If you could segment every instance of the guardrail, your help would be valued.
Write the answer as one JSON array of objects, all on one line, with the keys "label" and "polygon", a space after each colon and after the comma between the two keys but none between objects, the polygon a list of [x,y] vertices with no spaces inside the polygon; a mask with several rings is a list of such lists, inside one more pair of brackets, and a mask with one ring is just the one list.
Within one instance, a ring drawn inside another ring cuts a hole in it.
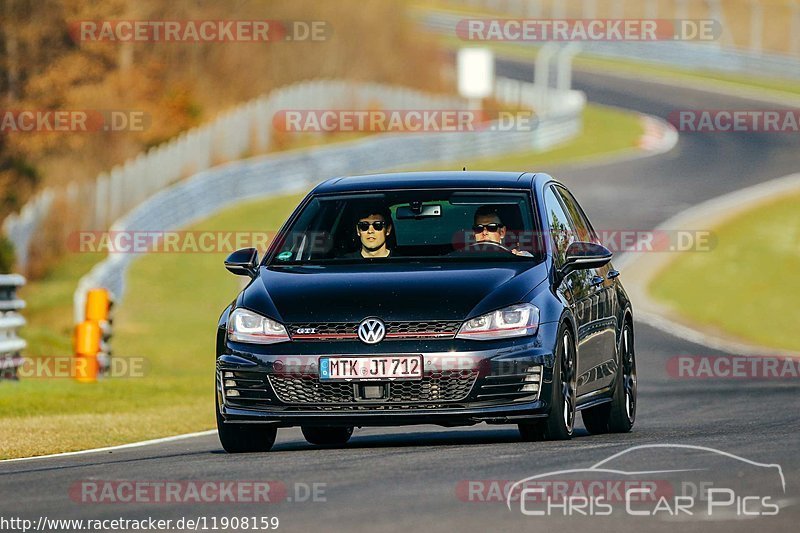
[{"label": "guardrail", "polygon": [[24,272],[27,266],[30,244],[49,212],[55,198],[68,202],[67,210],[82,216],[79,226],[65,230],[104,230],[126,213],[157,192],[185,178],[226,161],[238,160],[247,155],[265,153],[270,147],[273,135],[273,118],[278,111],[303,108],[318,109],[333,109],[340,106],[365,109],[377,104],[387,109],[465,109],[465,102],[457,97],[430,94],[402,87],[370,83],[356,83],[337,80],[311,80],[276,89],[267,94],[236,107],[203,126],[193,129],[166,143],[153,148],[98,176],[92,181],[71,184],[62,190],[44,189],[30,200],[19,213],[8,216],[1,227],[14,246],[19,269]]},{"label": "guardrail", "polygon": [[[736,46],[731,38],[732,32],[727,23],[722,0],[693,0],[691,8],[692,18],[687,15],[691,3],[687,0],[675,0],[659,7],[658,0],[647,0],[644,12],[639,5],[632,9],[620,0],[607,1],[600,7],[596,0],[570,3],[557,0],[545,3],[540,0],[442,0],[441,4],[455,12],[430,11],[420,7],[422,24],[430,30],[452,37],[457,37],[456,27],[460,21],[470,17],[481,18],[492,16],[503,19],[516,18],[547,19],[618,19],[627,18],[678,19],[705,18],[717,20],[724,29],[721,39],[707,42],[675,41],[638,42],[630,41],[581,41],[582,53],[607,58],[648,62],[681,68],[734,73],[750,76],[765,76],[800,79],[800,4],[787,2],[787,16],[776,17],[787,24],[789,46],[782,52],[765,50],[763,10],[767,7],[777,7],[778,2],[766,7],[766,2],[742,0],[741,11],[749,12],[750,39],[746,46]],[[545,41],[518,41],[517,44],[537,48],[544,45]],[[464,46],[479,46],[481,42],[463,41]]]},{"label": "guardrail", "polygon": [[[582,92],[570,91],[555,92],[551,88],[549,100],[553,104],[532,131],[494,131],[490,129],[470,132],[380,134],[372,135],[358,141],[303,149],[257,157],[227,164],[200,172],[190,178],[159,192],[112,225],[111,232],[140,231],[167,231],[179,229],[238,202],[268,195],[303,191],[326,178],[342,175],[363,174],[433,165],[445,165],[459,169],[464,161],[528,150],[543,150],[569,139],[580,132],[586,99]],[[125,272],[137,253],[112,253],[80,280],[74,295],[75,323],[81,322],[87,292],[94,287],[107,287],[119,303],[124,293]],[[497,84],[496,97],[513,99],[507,103],[518,104],[518,95],[534,95],[531,84],[499,78]],[[447,109],[464,109],[466,101],[450,98]],[[306,107],[312,107],[314,102],[306,102]]]},{"label": "guardrail", "polygon": [[26,346],[26,341],[17,335],[19,329],[25,325],[26,321],[18,312],[25,307],[25,302],[17,297],[16,293],[17,289],[25,284],[25,278],[17,274],[0,275],[0,379],[7,378],[16,379],[17,369],[23,362],[21,352]]}]

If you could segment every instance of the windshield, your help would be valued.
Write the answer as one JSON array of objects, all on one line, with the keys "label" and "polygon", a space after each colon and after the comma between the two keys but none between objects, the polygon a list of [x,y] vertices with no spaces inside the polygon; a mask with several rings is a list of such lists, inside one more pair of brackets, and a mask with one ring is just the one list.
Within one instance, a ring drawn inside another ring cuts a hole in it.
[{"label": "windshield", "polygon": [[373,261],[542,261],[539,235],[532,212],[531,197],[527,192],[417,190],[317,196],[309,201],[290,228],[283,234],[270,261],[270,266]]}]

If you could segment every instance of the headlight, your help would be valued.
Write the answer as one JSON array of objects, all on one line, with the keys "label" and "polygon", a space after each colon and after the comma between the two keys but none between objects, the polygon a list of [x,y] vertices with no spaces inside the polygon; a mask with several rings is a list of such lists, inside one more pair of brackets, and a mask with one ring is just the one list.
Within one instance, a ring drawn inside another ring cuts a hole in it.
[{"label": "headlight", "polygon": [[231,314],[228,321],[228,336],[230,340],[240,342],[262,344],[270,344],[291,341],[285,328],[282,324],[243,308],[237,308]]},{"label": "headlight", "polygon": [[490,340],[530,335],[534,335],[538,329],[539,321],[539,310],[535,305],[524,303],[510,306],[466,321],[461,327],[456,337],[464,339]]}]

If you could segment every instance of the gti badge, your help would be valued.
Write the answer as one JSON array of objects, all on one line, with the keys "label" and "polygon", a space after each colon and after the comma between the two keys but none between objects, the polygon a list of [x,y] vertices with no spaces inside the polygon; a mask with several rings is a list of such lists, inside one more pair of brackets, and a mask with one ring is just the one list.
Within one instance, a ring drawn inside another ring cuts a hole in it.
[{"label": "gti badge", "polygon": [[380,319],[374,318],[366,318],[358,325],[358,336],[361,341],[368,344],[375,344],[381,341],[385,336],[386,331],[384,323]]},{"label": "gti badge", "polygon": [[295,333],[300,335],[305,334],[315,334],[316,332],[316,328],[297,328]]}]

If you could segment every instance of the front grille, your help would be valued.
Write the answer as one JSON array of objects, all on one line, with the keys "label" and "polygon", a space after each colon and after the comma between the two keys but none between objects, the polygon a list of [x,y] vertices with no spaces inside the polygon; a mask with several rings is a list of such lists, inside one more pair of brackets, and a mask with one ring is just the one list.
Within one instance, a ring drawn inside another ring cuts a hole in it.
[{"label": "front grille", "polygon": [[[431,402],[450,402],[461,401],[467,397],[475,382],[478,375],[478,370],[447,370],[427,373],[421,380],[407,380],[388,382],[388,397],[378,400],[370,400],[371,403],[388,404],[411,404]],[[273,374],[268,377],[277,397],[284,403],[293,404],[364,404],[368,401],[357,399],[357,384],[345,382],[320,382],[317,378],[285,376]]]},{"label": "front grille", "polygon": [[[415,339],[428,338],[449,339],[454,338],[457,331],[462,323],[458,321],[394,321],[385,323],[386,329],[386,339]],[[328,340],[358,340],[357,331],[359,323],[353,322],[345,323],[325,322],[323,323],[297,323],[287,324],[287,328],[292,339],[297,340],[319,341]]]}]

